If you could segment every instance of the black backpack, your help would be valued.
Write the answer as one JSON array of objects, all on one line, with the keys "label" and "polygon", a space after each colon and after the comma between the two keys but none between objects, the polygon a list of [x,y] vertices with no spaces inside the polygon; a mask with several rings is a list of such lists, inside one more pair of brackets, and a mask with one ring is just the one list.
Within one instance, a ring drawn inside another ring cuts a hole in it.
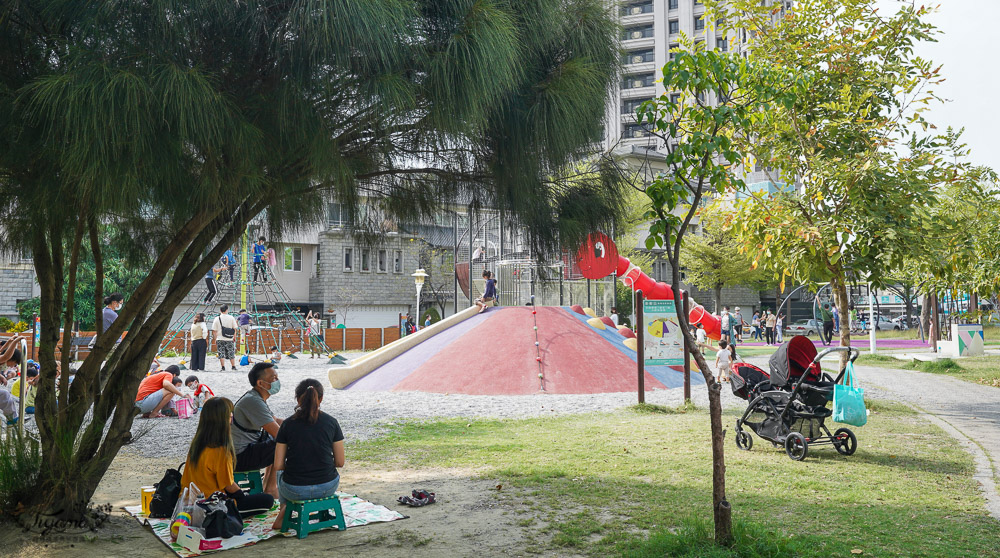
[{"label": "black backpack", "polygon": [[168,469],[160,482],[154,485],[156,489],[152,497],[149,507],[149,517],[162,519],[171,517],[181,492],[181,483],[182,475],[180,470],[184,465],[183,461],[177,469]]}]

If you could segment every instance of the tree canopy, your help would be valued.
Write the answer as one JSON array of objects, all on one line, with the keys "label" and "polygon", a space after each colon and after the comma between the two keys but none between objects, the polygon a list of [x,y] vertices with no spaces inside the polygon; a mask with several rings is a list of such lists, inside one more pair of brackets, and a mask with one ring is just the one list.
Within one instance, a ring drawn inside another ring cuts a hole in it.
[{"label": "tree canopy", "polygon": [[[0,4],[0,207],[6,217],[0,244],[31,249],[41,290],[41,376],[36,407],[44,464],[25,509],[76,521],[85,514],[85,506],[132,424],[136,389],[161,340],[174,308],[256,216],[263,214],[272,235],[320,220],[329,195],[345,206],[358,234],[372,239],[388,225],[429,213],[443,199],[496,207],[531,230],[537,245],[571,240],[584,229],[611,228],[622,212],[617,175],[609,158],[592,158],[586,180],[561,180],[561,169],[586,155],[601,138],[607,89],[618,79],[617,24],[600,0],[386,0],[375,2],[312,0],[274,3],[257,0],[151,0],[144,2],[64,0],[28,0]],[[136,261],[148,259],[144,279],[132,290],[118,320],[99,339],[70,386],[65,372],[57,385],[55,353],[60,342],[62,371],[69,370],[68,339],[60,339],[60,326],[69,331],[76,317],[76,292],[83,260],[93,258],[97,279],[89,311],[98,319],[107,259],[99,230],[106,225],[120,231]],[[376,210],[360,214],[358,201],[366,195]]]}]

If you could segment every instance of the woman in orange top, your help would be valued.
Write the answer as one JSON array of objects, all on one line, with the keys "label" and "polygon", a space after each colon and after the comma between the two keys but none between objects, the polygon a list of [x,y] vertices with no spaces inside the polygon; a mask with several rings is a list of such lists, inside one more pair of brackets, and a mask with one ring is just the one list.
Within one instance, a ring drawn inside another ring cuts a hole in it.
[{"label": "woman in orange top", "polygon": [[239,511],[245,517],[268,511],[273,506],[274,498],[268,494],[248,494],[241,490],[234,480],[233,471],[235,455],[231,431],[231,420],[234,404],[227,398],[214,397],[205,402],[200,415],[199,424],[189,450],[180,485],[186,487],[193,482],[206,497],[215,492],[223,492],[235,500]]}]

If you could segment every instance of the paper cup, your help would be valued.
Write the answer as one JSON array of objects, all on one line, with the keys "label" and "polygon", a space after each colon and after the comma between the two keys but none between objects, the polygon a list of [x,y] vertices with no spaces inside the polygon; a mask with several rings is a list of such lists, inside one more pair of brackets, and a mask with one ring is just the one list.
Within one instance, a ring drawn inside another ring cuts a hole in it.
[{"label": "paper cup", "polygon": [[141,489],[141,505],[142,513],[148,515],[149,513],[149,509],[152,498],[155,491],[155,486],[142,486]]}]

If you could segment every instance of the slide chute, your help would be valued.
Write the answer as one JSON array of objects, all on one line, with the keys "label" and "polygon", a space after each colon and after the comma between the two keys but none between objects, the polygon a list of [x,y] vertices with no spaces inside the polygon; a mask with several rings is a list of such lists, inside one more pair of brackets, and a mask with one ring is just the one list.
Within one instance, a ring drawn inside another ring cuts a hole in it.
[{"label": "slide chute", "polygon": [[[587,240],[580,248],[577,254],[577,262],[583,276],[588,279],[601,279],[613,273],[627,286],[636,291],[642,291],[645,298],[653,300],[675,300],[674,293],[670,285],[662,282],[656,282],[624,256],[619,255],[615,243],[605,233],[594,233],[589,236]],[[709,338],[716,340],[720,338],[721,322],[719,317],[706,311],[703,306],[699,305],[692,299],[690,301],[691,309],[688,317],[691,324],[702,323]]]}]

